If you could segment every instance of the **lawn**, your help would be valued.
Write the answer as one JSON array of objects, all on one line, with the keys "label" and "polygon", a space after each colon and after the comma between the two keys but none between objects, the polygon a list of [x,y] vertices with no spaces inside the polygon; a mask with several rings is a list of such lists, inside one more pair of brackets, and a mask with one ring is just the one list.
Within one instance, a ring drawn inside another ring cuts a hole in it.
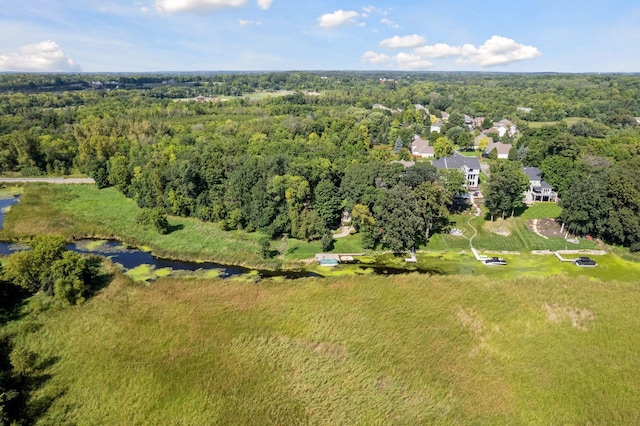
[{"label": "lawn", "polygon": [[[527,122],[527,125],[531,128],[538,128],[546,126],[551,126],[555,125],[559,123],[559,121],[552,121],[548,122]],[[562,121],[566,122],[568,126],[570,126],[580,121],[593,121],[593,119],[581,117],[565,117]]]},{"label": "lawn", "polygon": [[541,203],[536,203],[526,208],[526,210],[519,216],[524,219],[535,219],[552,218],[554,219],[559,217],[563,209],[556,203],[539,202]]},{"label": "lawn", "polygon": [[346,278],[297,280],[293,282],[264,281],[259,285],[222,280],[187,280],[163,279],[149,286],[130,285],[120,276],[97,297],[78,307],[37,312],[37,300],[27,305],[24,317],[2,329],[2,336],[13,336],[14,346],[37,354],[36,370],[30,373],[39,378],[39,386],[28,401],[37,424],[324,424],[637,424],[640,395],[640,354],[636,347],[640,337],[640,290],[638,285],[559,276],[552,279],[528,277],[507,280],[467,277],[434,277],[414,275],[390,277],[370,276]]}]

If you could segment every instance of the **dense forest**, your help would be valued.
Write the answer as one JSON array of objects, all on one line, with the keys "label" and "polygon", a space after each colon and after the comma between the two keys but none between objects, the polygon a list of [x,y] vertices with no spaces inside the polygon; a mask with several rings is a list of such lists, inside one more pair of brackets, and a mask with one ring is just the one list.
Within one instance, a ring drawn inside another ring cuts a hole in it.
[{"label": "dense forest", "polygon": [[[164,75],[78,75],[0,74],[0,172],[14,176],[88,174],[102,187],[114,186],[138,203],[148,217],[166,214],[195,217],[216,223],[222,228],[262,232],[271,239],[287,236],[307,240],[322,240],[324,248],[331,248],[331,234],[340,224],[343,211],[349,211],[365,247],[402,251],[418,245],[446,226],[449,213],[462,207],[456,202],[464,191],[464,176],[450,171],[438,171],[425,159],[408,168],[397,160],[411,160],[410,146],[415,134],[433,142],[437,157],[470,147],[474,137],[504,118],[516,124],[520,132],[503,136],[499,140],[515,145],[510,160],[491,160],[495,188],[507,187],[496,182],[515,182],[509,203],[506,192],[495,191],[498,200],[487,200],[492,214],[511,214],[520,202],[518,178],[508,180],[524,166],[540,167],[544,179],[558,191],[563,209],[562,219],[571,233],[596,237],[640,251],[640,128],[640,76],[535,74],[290,72],[286,73],[227,73]],[[465,116],[485,119],[476,130],[465,127]],[[440,133],[431,133],[432,123],[445,121]]]}]

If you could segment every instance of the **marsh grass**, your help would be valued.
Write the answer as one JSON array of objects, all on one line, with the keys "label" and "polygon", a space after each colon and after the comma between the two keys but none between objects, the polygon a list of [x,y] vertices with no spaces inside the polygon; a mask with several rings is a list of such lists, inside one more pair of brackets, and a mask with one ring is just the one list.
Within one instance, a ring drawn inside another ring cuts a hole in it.
[{"label": "marsh grass", "polygon": [[562,276],[553,279],[523,278],[508,280],[466,277],[431,277],[415,274],[391,277],[370,276],[298,280],[294,282],[262,281],[260,285],[224,280],[161,280],[150,286],[132,285],[120,274],[102,293],[82,306],[63,310],[49,308],[8,325],[2,332],[14,334],[16,344],[52,361],[41,371],[50,378],[31,396],[30,404],[49,399],[49,405],[38,424],[440,424],[634,424],[637,420],[637,402],[640,398],[640,356],[636,348],[640,337],[640,291],[637,285],[615,282],[581,281]]},{"label": "marsh grass", "polygon": [[262,259],[257,241],[259,234],[239,231],[225,232],[219,229],[215,224],[203,222],[192,218],[170,217],[169,221],[173,231],[167,235],[161,235],[151,228],[135,223],[139,209],[133,200],[127,198],[113,188],[99,190],[91,185],[79,185],[55,186],[43,184],[32,184],[25,187],[25,192],[20,203],[14,206],[12,213],[6,219],[4,228],[0,233],[4,239],[15,239],[28,237],[39,234],[61,234],[71,239],[90,237],[120,240],[129,245],[148,249],[158,256],[170,258],[177,257],[186,260],[209,260],[230,264],[272,267],[278,266],[282,263],[276,259]]}]

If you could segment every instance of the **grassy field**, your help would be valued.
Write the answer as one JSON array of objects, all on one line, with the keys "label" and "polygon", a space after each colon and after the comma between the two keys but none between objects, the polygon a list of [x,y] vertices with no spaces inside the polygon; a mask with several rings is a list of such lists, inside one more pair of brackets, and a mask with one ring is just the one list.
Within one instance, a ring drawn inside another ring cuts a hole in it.
[{"label": "grassy field", "polygon": [[13,335],[15,346],[35,352],[39,356],[35,373],[42,382],[28,402],[40,424],[282,424],[361,425],[384,424],[637,424],[640,420],[637,404],[640,399],[640,353],[637,345],[640,340],[640,288],[635,284],[557,277],[553,279],[522,278],[507,280],[410,275],[391,277],[374,276],[333,279],[307,279],[290,282],[264,281],[259,285],[222,280],[161,280],[150,286],[129,285],[122,276],[82,307],[26,313],[37,303],[26,305],[25,316],[1,330],[4,335]]},{"label": "grassy field", "polygon": [[[553,121],[549,122],[527,122],[527,125],[531,128],[538,128],[546,126],[551,126],[555,125],[559,123],[559,121]],[[562,121],[566,122],[568,126],[570,126],[580,121],[593,121],[593,119],[581,117],[568,117],[562,120]]]}]

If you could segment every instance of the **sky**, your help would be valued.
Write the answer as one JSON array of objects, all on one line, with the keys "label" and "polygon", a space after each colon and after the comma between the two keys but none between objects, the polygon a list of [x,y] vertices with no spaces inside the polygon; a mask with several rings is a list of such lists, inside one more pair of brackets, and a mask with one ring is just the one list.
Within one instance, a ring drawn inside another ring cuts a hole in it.
[{"label": "sky", "polygon": [[246,71],[333,70],[481,71],[498,72],[640,72],[640,2],[636,0],[583,1],[563,0],[531,0],[501,1],[493,0],[405,1],[205,0],[0,0],[0,71],[61,72]]}]

